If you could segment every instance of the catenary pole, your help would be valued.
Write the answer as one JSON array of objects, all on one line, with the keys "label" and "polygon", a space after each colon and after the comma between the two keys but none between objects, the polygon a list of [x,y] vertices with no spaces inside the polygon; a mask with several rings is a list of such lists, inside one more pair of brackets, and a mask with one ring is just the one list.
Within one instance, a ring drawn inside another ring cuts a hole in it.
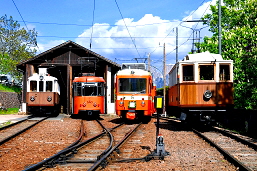
[{"label": "catenary pole", "polygon": [[163,53],[164,58],[163,61],[163,83],[164,81],[163,86],[163,105],[164,103],[163,108],[163,114],[165,114],[165,105],[166,107],[165,103],[166,97],[165,99],[166,93],[166,55],[165,48],[165,44],[164,42]]},{"label": "catenary pole", "polygon": [[221,0],[219,0],[218,11],[218,19],[219,17],[218,21],[219,19],[218,24],[218,30],[219,28],[218,33],[218,44],[219,54],[221,55],[222,54],[222,50],[221,45],[222,45],[221,36],[221,30],[222,32],[221,27]]}]

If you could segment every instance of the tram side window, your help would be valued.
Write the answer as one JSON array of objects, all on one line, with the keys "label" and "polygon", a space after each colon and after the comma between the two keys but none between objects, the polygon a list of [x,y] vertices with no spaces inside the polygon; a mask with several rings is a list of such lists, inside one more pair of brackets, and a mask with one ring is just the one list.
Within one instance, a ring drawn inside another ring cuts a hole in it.
[{"label": "tram side window", "polygon": [[222,65],[221,63],[220,68],[219,76],[220,80],[230,80],[230,68],[229,67],[231,66],[227,65]]},{"label": "tram side window", "polygon": [[199,74],[200,78],[198,79],[203,80],[214,80],[214,66],[212,65],[199,65],[199,72],[200,76]]},{"label": "tram side window", "polygon": [[98,83],[98,88],[97,86],[98,90],[98,96],[104,96],[104,83]]},{"label": "tram side window", "polygon": [[184,65],[183,68],[183,81],[193,81],[194,80],[193,65]]},{"label": "tram side window", "polygon": [[48,92],[52,92],[53,82],[51,81],[46,81],[46,91]]},{"label": "tram side window", "polygon": [[37,81],[30,81],[30,89],[31,93],[33,90],[34,92],[37,91]]},{"label": "tram side window", "polygon": [[74,96],[81,96],[81,83],[74,83]]}]

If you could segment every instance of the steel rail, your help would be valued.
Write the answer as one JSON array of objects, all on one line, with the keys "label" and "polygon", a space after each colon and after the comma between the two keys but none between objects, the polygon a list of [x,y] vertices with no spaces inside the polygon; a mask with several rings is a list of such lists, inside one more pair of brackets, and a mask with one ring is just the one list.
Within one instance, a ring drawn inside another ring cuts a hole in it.
[{"label": "steel rail", "polygon": [[28,130],[29,129],[33,127],[39,123],[49,118],[50,117],[46,117],[42,119],[31,125],[27,127],[12,135],[6,138],[1,141],[0,140],[0,145],[1,145],[12,139]]},{"label": "steel rail", "polygon": [[1,127],[0,130],[3,130],[16,125],[23,122],[28,120],[29,119],[34,118],[29,116],[28,117],[19,121],[13,123],[6,126]]},{"label": "steel rail", "polygon": [[212,127],[214,130],[219,132],[226,136],[228,136],[246,145],[247,145],[255,150],[257,150],[257,144],[255,144],[247,140],[241,138],[237,136],[232,134],[228,131],[227,130],[223,130],[213,127]]},{"label": "steel rail", "polygon": [[136,131],[138,127],[142,125],[142,123],[139,124],[132,130],[127,133],[123,139],[110,150],[100,159],[89,169],[87,170],[89,171],[93,171],[97,169],[101,166],[105,167],[107,164],[108,163],[107,158],[115,151],[125,142],[126,142],[126,139],[127,141],[129,137]]},{"label": "steel rail", "polygon": [[219,152],[223,154],[225,158],[226,158],[236,166],[240,168],[238,169],[241,171],[251,171],[251,169],[246,166],[241,162],[231,155],[224,150],[220,147],[214,142],[202,134],[198,131],[193,128],[192,127],[193,132],[197,134],[198,136],[202,138],[216,148]]},{"label": "steel rail", "polygon": [[[24,171],[32,171],[45,167],[49,167],[59,163],[65,163],[64,160],[66,160],[68,158],[67,156],[74,153],[74,151],[75,151],[85,145],[97,139],[106,134],[106,132],[103,132],[87,140],[73,146],[71,146],[71,145],[55,154],[52,156],[42,161],[28,167],[23,170]],[[108,130],[111,131],[112,131],[117,128],[124,124],[123,123],[121,124],[116,126]],[[81,161],[80,163],[82,163]]]},{"label": "steel rail", "polygon": [[[181,121],[177,118],[172,118],[165,116],[167,117],[162,116],[158,117],[163,120],[175,122],[181,123]],[[153,115],[152,118],[157,118],[157,115]]]},{"label": "steel rail", "polygon": [[83,122],[83,120],[81,120],[81,124],[79,138],[78,136],[77,140],[67,147],[68,148],[72,147],[76,145],[80,142],[81,142],[82,139],[84,134],[85,130]]},{"label": "steel rail", "polygon": [[96,120],[98,123],[104,130],[108,135],[110,140],[110,143],[108,147],[98,156],[96,161],[92,160],[68,160],[65,162],[70,163],[93,163],[102,158],[102,156],[103,156],[112,148],[114,140],[113,136],[110,132],[112,131],[110,130],[109,130],[105,127],[104,126],[99,120]]}]

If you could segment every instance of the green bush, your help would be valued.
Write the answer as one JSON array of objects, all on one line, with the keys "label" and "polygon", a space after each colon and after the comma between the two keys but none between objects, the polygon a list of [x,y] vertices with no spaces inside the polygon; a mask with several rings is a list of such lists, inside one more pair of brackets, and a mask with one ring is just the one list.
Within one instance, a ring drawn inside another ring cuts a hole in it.
[{"label": "green bush", "polygon": [[0,110],[0,115],[14,114],[17,114],[19,110],[19,108],[7,108],[7,110]]},{"label": "green bush", "polygon": [[18,87],[14,86],[7,86],[0,84],[0,92],[13,92],[20,93],[22,89]]}]

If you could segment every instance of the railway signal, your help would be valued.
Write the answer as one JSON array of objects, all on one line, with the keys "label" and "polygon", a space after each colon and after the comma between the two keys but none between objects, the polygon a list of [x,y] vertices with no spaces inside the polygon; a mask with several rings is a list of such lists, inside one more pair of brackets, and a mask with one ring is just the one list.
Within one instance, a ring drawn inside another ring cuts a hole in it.
[{"label": "railway signal", "polygon": [[163,111],[164,104],[164,100],[163,96],[155,96],[154,100],[154,104],[157,111],[157,118],[156,135],[156,148],[148,157],[156,159],[154,158],[157,158],[163,160],[165,156],[169,155],[169,151],[168,153],[165,149],[164,138],[159,132],[159,118]]}]

